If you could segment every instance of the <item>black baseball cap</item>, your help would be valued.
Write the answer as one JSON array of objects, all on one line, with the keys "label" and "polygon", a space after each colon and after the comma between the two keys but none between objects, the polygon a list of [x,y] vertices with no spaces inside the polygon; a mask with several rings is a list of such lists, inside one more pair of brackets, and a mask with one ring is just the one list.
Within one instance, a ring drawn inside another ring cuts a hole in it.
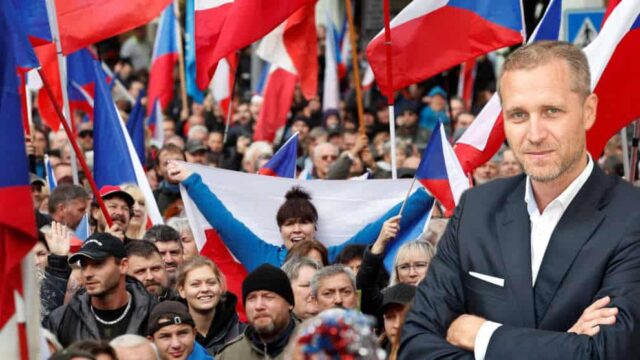
[{"label": "black baseball cap", "polygon": [[187,153],[191,154],[195,153],[199,151],[204,151],[208,150],[208,147],[201,141],[192,139],[188,141],[186,145],[186,149]]},{"label": "black baseball cap", "polygon": [[71,264],[76,263],[84,258],[88,258],[92,260],[102,261],[112,256],[119,259],[126,257],[126,251],[123,242],[118,238],[108,233],[94,233],[84,241],[79,251],[71,256],[68,261]]},{"label": "black baseball cap", "polygon": [[384,313],[390,305],[398,304],[403,306],[409,304],[413,299],[415,295],[416,291],[416,287],[414,286],[402,283],[397,284],[387,288],[382,291],[383,299],[382,304],[380,308],[380,312]]},{"label": "black baseball cap", "polygon": [[187,324],[195,327],[195,323],[187,309],[186,305],[177,301],[163,301],[155,306],[152,310],[150,314],[147,329],[147,334],[151,336],[160,329],[166,326],[180,324]]}]

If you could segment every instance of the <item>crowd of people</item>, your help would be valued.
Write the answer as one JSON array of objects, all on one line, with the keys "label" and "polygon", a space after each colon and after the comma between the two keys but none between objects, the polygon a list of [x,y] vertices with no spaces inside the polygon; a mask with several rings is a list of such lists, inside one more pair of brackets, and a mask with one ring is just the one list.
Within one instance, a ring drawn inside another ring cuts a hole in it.
[{"label": "crowd of people", "polygon": [[[35,131],[26,144],[30,159],[33,200],[40,237],[34,251],[40,284],[42,326],[52,359],[285,359],[338,358],[369,359],[398,359],[403,326],[419,284],[426,277],[448,219],[436,208],[428,232],[400,247],[389,273],[383,261],[387,246],[400,230],[401,218],[392,213],[339,246],[325,246],[316,235],[319,216],[310,194],[298,186],[288,191],[275,217],[283,246],[271,245],[252,232],[223,206],[214,189],[205,186],[197,173],[191,173],[182,161],[255,174],[293,133],[299,133],[298,177],[327,180],[360,178],[377,179],[391,178],[391,143],[389,133],[390,110],[375,91],[371,90],[372,106],[364,110],[364,132],[359,132],[353,93],[353,80],[349,75],[342,81],[342,108],[322,111],[321,96],[307,101],[297,91],[287,122],[273,143],[251,140],[262,104],[260,95],[244,98],[241,90],[231,109],[231,126],[225,131],[223,110],[209,94],[202,105],[192,101],[186,110],[176,100],[163,118],[164,144],[147,144],[145,169],[165,225],[148,226],[147,204],[141,190],[134,184],[110,184],[99,191],[113,224],[109,224],[80,172],[80,184],[73,184],[71,148],[64,132],[51,132],[34,112]],[[489,79],[476,88],[473,107],[454,96],[445,75],[397,92],[395,121],[397,126],[396,159],[399,177],[413,178],[435,125],[442,121],[452,142],[463,134],[496,87],[493,66],[483,66],[478,78]],[[249,272],[237,294],[230,291],[225,276],[214,261],[200,254],[181,199],[180,186],[184,188],[227,247]],[[137,32],[123,45],[115,72],[133,99],[146,86],[149,57],[143,32]],[[470,175],[475,186],[519,175],[524,171],[513,150],[505,144],[498,154]],[[622,143],[613,137],[598,164],[610,175],[622,175]],[[91,164],[93,145],[93,125],[76,113],[78,143]],[[51,164],[57,186],[50,190],[44,163],[45,154]],[[115,99],[125,122],[132,105],[124,97]],[[87,216],[91,236],[79,239],[76,231]],[[416,208],[428,211],[423,197],[410,198]],[[491,65],[490,57],[480,60]]]}]

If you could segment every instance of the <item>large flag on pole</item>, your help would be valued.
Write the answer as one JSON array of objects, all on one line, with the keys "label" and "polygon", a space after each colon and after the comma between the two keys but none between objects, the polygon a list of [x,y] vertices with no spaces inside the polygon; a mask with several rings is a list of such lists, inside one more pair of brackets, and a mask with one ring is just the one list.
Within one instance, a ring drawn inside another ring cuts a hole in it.
[{"label": "large flag on pole", "polygon": [[[505,137],[504,133],[501,104],[497,94],[494,94],[489,101],[477,116],[475,120],[456,143],[454,149],[459,161],[465,173],[470,173],[477,167],[488,161],[500,148],[504,142]],[[529,43],[541,40],[556,40],[560,30],[561,22],[561,18],[562,0],[551,0],[543,17],[540,21],[533,33],[532,37],[528,41]]]},{"label": "large flag on pole", "polygon": [[[16,10],[11,1],[1,1],[0,6],[0,48],[5,50],[5,54],[0,57],[0,115],[0,158],[6,170],[0,172],[0,210],[0,279],[0,329],[4,328],[10,319],[16,315],[16,300],[13,293],[17,292],[22,298],[21,262],[37,242],[27,158],[25,150],[24,131],[22,124],[22,109],[19,86],[20,86],[19,72],[37,67],[38,63]],[[14,339],[24,340],[22,336],[14,337]],[[18,204],[21,206],[11,206],[7,204]]]},{"label": "large flag on pole", "polygon": [[105,39],[125,32],[147,23],[157,17],[173,0],[102,0],[95,1],[79,0],[55,0],[55,6],[62,50],[65,55]]},{"label": "large flag on pole", "polygon": [[97,80],[94,113],[94,174],[96,185],[100,188],[106,185],[119,185],[127,183],[136,184],[140,189],[145,199],[149,216],[153,224],[162,224],[163,220],[158,208],[147,178],[128,133],[125,125],[118,113],[105,80],[100,64],[96,61],[94,70]]},{"label": "large flag on pole", "polygon": [[195,12],[196,54],[198,86],[202,89],[206,88],[216,69],[218,62],[225,57],[261,38],[283,22],[298,9],[307,4],[315,4],[316,0],[196,0]]},{"label": "large flag on pole", "polygon": [[392,71],[393,85],[392,90],[386,71],[386,55],[384,33],[380,33],[372,40],[367,48],[367,58],[375,74],[376,80],[382,92],[387,95],[393,91],[421,81],[470,59],[499,48],[521,43],[523,39],[523,20],[520,0],[418,0],[410,2],[391,22],[391,37],[394,69]]},{"label": "large flag on pole", "polygon": [[264,60],[270,63],[269,72],[264,91],[264,100],[255,129],[254,140],[273,141],[276,131],[285,124],[293,98],[296,82],[300,82],[302,93],[309,100],[317,94],[317,38],[315,24],[315,7],[311,5],[305,5],[292,14],[285,22],[281,24],[264,38],[258,47],[257,54]]},{"label": "large flag on pole", "polygon": [[147,115],[151,115],[156,99],[158,99],[162,109],[166,109],[173,97],[174,93],[174,78],[173,76],[175,67],[178,62],[178,43],[180,39],[174,5],[172,2],[162,13],[156,35],[152,57],[149,78],[147,110]]},{"label": "large flag on pole", "polygon": [[592,75],[592,87],[599,99],[596,121],[594,125],[587,133],[587,146],[593,158],[599,158],[606,144],[610,138],[628,124],[640,117],[640,69],[638,65],[640,57],[640,17],[638,17],[638,1],[620,0],[609,1],[607,12],[608,16],[599,35],[585,50],[590,60]]}]

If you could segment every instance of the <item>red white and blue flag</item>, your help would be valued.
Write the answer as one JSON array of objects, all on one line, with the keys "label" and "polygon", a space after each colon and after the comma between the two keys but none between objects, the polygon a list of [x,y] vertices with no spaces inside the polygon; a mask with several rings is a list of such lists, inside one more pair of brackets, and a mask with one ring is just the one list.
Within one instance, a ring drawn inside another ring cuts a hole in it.
[{"label": "red white and blue flag", "polygon": [[93,68],[96,58],[88,49],[82,49],[66,57],[67,67],[67,89],[70,108],[72,114],[77,110],[81,110],[92,118],[93,116],[93,111],[95,88],[95,73]]},{"label": "red white and blue flag", "polygon": [[285,124],[293,99],[296,84],[299,80],[301,90],[306,99],[310,99],[317,94],[317,38],[315,24],[315,9],[314,4],[304,6],[296,11],[283,23],[277,27],[262,40],[257,51],[258,56],[270,63],[268,76],[265,82],[263,103],[254,132],[254,140],[273,141],[276,131]]},{"label": "red white and blue flag", "polygon": [[[27,33],[19,16],[11,1],[1,1],[0,6],[0,46],[5,52],[0,58],[0,122],[0,159],[5,170],[0,172],[0,210],[0,280],[0,329],[4,328],[15,315],[22,316],[21,325],[13,330],[20,332],[19,337],[13,336],[14,344],[19,338],[21,346],[24,339],[24,314],[17,314],[16,299],[23,295],[21,263],[37,242],[35,221],[29,177],[28,163],[25,149],[22,107],[20,92],[21,82],[18,73],[38,66],[38,62],[27,37]],[[16,204],[19,206],[11,206],[7,204]],[[11,349],[2,349],[8,352]]]},{"label": "red white and blue flag", "polygon": [[168,0],[104,0],[96,1],[74,0],[55,0],[55,6],[62,50],[66,56],[80,49],[105,39],[125,32],[145,24],[158,16],[172,1]]},{"label": "red white and blue flag", "polygon": [[148,127],[152,135],[151,142],[158,148],[162,148],[164,141],[164,134],[163,121],[164,115],[158,98],[153,105],[152,110],[149,116],[148,121]]},{"label": "red white and blue flag", "polygon": [[[503,124],[502,111],[498,95],[494,94],[489,101],[477,116],[475,120],[456,143],[454,149],[456,154],[465,174],[473,172],[474,169],[488,161],[500,148],[504,142],[505,137]],[[557,40],[560,32],[561,20],[562,0],[551,0],[547,8],[543,17],[537,26],[528,42],[544,40]]]},{"label": "red white and blue flag", "polygon": [[296,163],[298,155],[298,147],[299,137],[297,132],[291,136],[266,164],[259,169],[258,173],[262,175],[274,176],[295,179],[296,171]]},{"label": "red white and blue flag", "polygon": [[324,111],[332,109],[339,109],[340,101],[340,92],[338,75],[338,48],[337,41],[338,39],[337,30],[329,13],[327,11],[326,18],[325,56],[325,59],[322,109]]},{"label": "red white and blue flag", "polygon": [[308,4],[315,4],[316,0],[196,0],[195,9],[195,29],[197,82],[200,89],[205,89],[214,75],[218,62],[229,55],[261,38],[283,22],[299,8]]},{"label": "red white and blue flag", "polygon": [[599,158],[605,146],[611,137],[627,125],[640,117],[640,67],[637,62],[640,57],[640,20],[638,9],[640,2],[632,0],[615,0],[609,2],[606,19],[599,35],[585,50],[590,62],[592,74],[592,88],[599,98],[596,121],[592,128],[587,133],[587,146],[593,158]]},{"label": "red white and blue flag", "polygon": [[439,121],[435,128],[428,144],[424,151],[422,158],[415,175],[418,181],[451,213],[455,208],[463,192],[469,188],[469,182],[463,171],[461,166],[450,144],[447,140],[442,123]]},{"label": "red white and blue flag", "polygon": [[174,93],[174,69],[178,62],[179,54],[178,42],[180,41],[179,27],[176,20],[174,3],[171,3],[162,13],[156,35],[149,76],[147,116],[151,114],[157,98],[159,101],[162,109],[166,109],[173,97]]},{"label": "red white and blue flag", "polygon": [[140,189],[145,199],[149,217],[153,224],[162,224],[163,220],[158,208],[147,178],[128,133],[125,124],[120,118],[105,80],[105,77],[100,65],[97,61],[94,65],[94,69],[97,80],[94,113],[94,177],[98,188],[107,185],[136,184]]},{"label": "red white and blue flag", "polygon": [[387,95],[393,91],[421,81],[470,59],[499,48],[521,43],[523,39],[523,20],[520,0],[417,0],[410,3],[391,21],[391,34],[393,65],[392,73],[393,89],[387,76],[385,40],[383,32],[379,33],[370,43],[367,49],[367,57],[375,75],[376,80],[382,92]]}]

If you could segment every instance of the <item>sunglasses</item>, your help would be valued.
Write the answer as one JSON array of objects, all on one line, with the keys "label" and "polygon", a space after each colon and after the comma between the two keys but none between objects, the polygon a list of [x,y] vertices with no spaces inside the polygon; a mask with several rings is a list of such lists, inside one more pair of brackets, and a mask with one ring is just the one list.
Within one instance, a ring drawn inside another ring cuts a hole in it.
[{"label": "sunglasses", "polygon": [[83,130],[79,132],[78,135],[80,138],[91,137],[93,137],[93,131],[91,130]]}]

